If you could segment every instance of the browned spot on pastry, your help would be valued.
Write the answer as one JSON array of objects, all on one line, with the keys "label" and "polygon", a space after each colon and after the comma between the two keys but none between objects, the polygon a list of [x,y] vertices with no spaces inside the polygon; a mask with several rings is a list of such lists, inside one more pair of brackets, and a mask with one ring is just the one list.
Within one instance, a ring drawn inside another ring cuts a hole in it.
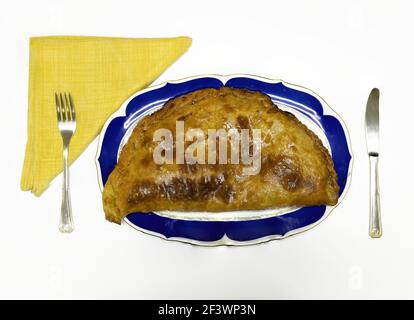
[{"label": "browned spot on pastry", "polygon": [[250,127],[250,123],[248,118],[247,117],[242,115],[238,115],[237,118],[238,125],[240,129],[251,129]]},{"label": "browned spot on pastry", "polygon": [[192,115],[192,112],[189,113],[184,115],[183,115],[177,118],[177,121],[185,121],[188,117]]},{"label": "browned spot on pastry", "polygon": [[132,190],[128,197],[128,203],[135,204],[139,202],[151,200],[158,196],[164,197],[170,201],[197,200],[204,200],[216,198],[226,203],[230,202],[234,199],[235,193],[231,186],[225,184],[225,180],[222,174],[218,176],[204,176],[198,181],[192,178],[184,177],[175,177],[169,180],[167,180],[157,185],[157,184],[146,181],[142,182]]},{"label": "browned spot on pastry", "polygon": [[153,160],[150,156],[145,156],[145,157],[141,159],[141,163],[144,167],[148,167],[149,165]]},{"label": "browned spot on pastry", "polygon": [[136,187],[131,190],[127,198],[128,203],[133,204],[135,204],[141,201],[150,199],[154,197],[157,192],[157,188],[155,184],[149,181],[141,181]]},{"label": "browned spot on pastry", "polygon": [[277,113],[279,112],[279,109],[276,107],[272,107],[268,108],[267,112],[268,114]]},{"label": "browned spot on pastry", "polygon": [[226,103],[226,104],[223,105],[224,112],[225,111],[229,113],[233,111],[234,109],[235,108],[231,105]]},{"label": "browned spot on pastry", "polygon": [[198,197],[202,199],[208,199],[213,194],[217,191],[224,182],[224,176],[203,176],[198,184]]},{"label": "browned spot on pastry", "polygon": [[274,171],[280,182],[285,189],[289,191],[293,191],[299,188],[302,182],[302,177],[299,166],[297,164],[294,158],[281,156],[276,159],[275,164]]},{"label": "browned spot on pastry", "polygon": [[217,191],[215,194],[216,197],[225,203],[229,203],[235,199],[236,193],[231,186],[227,184],[223,184]]},{"label": "browned spot on pastry", "polygon": [[266,173],[270,174],[271,177],[280,183],[285,190],[290,191],[294,191],[303,186],[303,179],[301,171],[299,166],[295,158],[282,155],[275,157],[265,157],[262,162],[261,170]]},{"label": "browned spot on pastry", "polygon": [[188,178],[184,177],[175,177],[169,181],[162,182],[159,187],[160,191],[164,194],[167,199],[172,200],[181,200],[190,199],[194,193],[196,189],[196,185],[193,179]]},{"label": "browned spot on pastry", "polygon": [[153,140],[149,137],[150,136],[146,134],[143,136],[143,140],[142,142],[144,145],[148,147],[152,141]]}]

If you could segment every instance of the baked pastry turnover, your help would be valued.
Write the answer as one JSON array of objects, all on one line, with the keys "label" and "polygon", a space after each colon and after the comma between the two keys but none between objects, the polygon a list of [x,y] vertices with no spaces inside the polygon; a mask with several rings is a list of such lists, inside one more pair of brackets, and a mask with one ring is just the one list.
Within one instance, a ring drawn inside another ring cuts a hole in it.
[{"label": "baked pastry turnover", "polygon": [[[262,209],[291,206],[335,205],[338,200],[339,187],[331,156],[318,137],[293,115],[278,108],[267,95],[263,93],[225,87],[218,89],[202,89],[170,100],[163,108],[144,118],[138,123],[121,152],[118,163],[106,182],[103,193],[103,202],[106,218],[110,221],[118,223],[128,214],[134,212],[148,212],[165,210],[180,211],[206,211],[218,214],[224,211]],[[223,129],[227,132],[240,133],[239,138],[243,136],[242,132],[247,132],[248,143],[247,148],[242,144],[230,143],[234,140],[229,139],[224,155],[218,144],[220,139],[209,145],[207,138],[198,141],[197,134],[192,136],[193,140],[187,138],[179,142],[178,126],[185,129],[197,128],[196,134],[204,133],[207,137],[210,130]],[[174,161],[165,161],[161,164],[155,157],[160,154],[160,141],[157,137],[157,132],[171,132],[170,137],[175,142],[164,150],[164,155],[174,155]],[[232,158],[236,146],[243,153],[250,155],[251,164]],[[190,157],[177,161],[181,150],[196,156],[197,161]],[[245,170],[253,167],[256,160],[255,170]],[[205,156],[205,162],[200,156],[203,152]]]}]

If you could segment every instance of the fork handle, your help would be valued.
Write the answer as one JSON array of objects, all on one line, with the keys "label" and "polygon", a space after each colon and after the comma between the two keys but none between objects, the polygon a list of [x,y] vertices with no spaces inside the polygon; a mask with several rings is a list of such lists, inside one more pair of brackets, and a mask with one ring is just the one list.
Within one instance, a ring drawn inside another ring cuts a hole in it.
[{"label": "fork handle", "polygon": [[73,219],[72,215],[70,195],[69,180],[68,152],[68,146],[64,146],[63,155],[63,176],[62,197],[61,212],[59,228],[60,232],[65,233],[71,233],[74,229]]},{"label": "fork handle", "polygon": [[369,235],[373,238],[380,238],[382,235],[382,226],[381,219],[380,200],[379,185],[378,170],[378,155],[369,155],[370,165],[370,208],[369,231]]}]

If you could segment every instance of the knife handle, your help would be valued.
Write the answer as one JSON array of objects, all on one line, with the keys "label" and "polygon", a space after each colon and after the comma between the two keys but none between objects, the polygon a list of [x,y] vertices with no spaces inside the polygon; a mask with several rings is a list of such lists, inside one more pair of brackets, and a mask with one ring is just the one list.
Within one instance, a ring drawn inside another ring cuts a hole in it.
[{"label": "knife handle", "polygon": [[370,168],[370,207],[369,230],[369,235],[373,238],[380,238],[382,235],[382,228],[381,218],[380,199],[379,187],[378,168],[378,162],[379,158],[378,155],[373,155],[369,154]]}]

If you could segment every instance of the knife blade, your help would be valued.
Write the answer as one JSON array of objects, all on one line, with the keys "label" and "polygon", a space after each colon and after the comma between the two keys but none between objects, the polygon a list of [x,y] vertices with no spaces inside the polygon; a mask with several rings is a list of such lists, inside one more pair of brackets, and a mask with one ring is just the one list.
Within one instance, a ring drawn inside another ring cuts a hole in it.
[{"label": "knife blade", "polygon": [[371,92],[368,99],[366,108],[365,119],[366,141],[370,167],[370,204],[369,227],[369,235],[373,238],[380,238],[382,235],[382,228],[380,204],[379,181],[378,168],[379,150],[380,146],[379,139],[379,101],[380,93],[378,89],[374,88]]},{"label": "knife blade", "polygon": [[379,99],[380,93],[378,89],[374,88],[371,92],[368,99],[366,109],[365,119],[366,139],[368,153],[369,155],[378,156],[379,154]]}]

